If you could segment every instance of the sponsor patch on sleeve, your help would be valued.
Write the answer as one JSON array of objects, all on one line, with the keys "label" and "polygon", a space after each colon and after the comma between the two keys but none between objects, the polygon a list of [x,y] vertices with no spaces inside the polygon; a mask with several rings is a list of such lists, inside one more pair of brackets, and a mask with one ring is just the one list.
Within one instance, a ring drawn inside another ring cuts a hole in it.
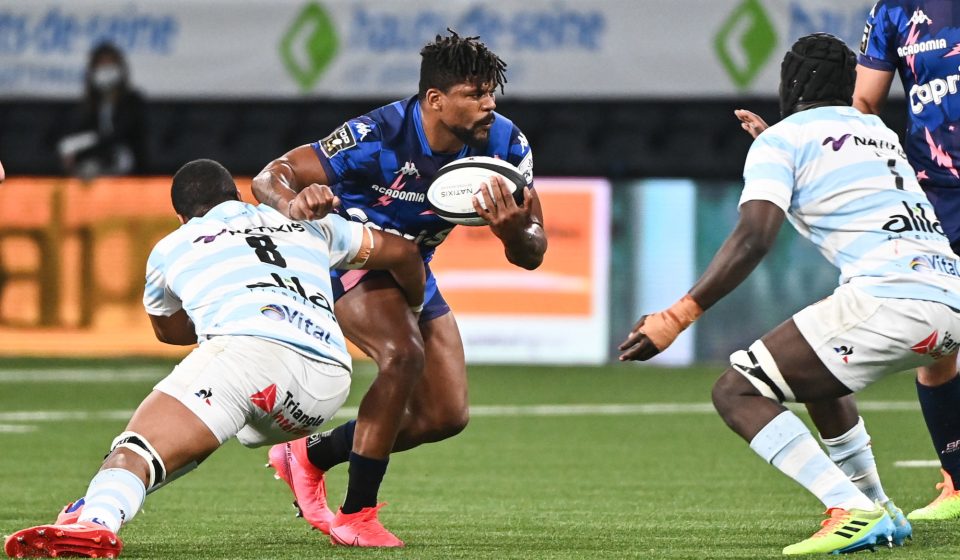
[{"label": "sponsor patch on sleeve", "polygon": [[328,136],[322,139],[319,144],[324,154],[327,158],[331,158],[339,152],[356,146],[357,142],[351,127],[345,124],[336,129]]},{"label": "sponsor patch on sleeve", "polygon": [[860,44],[860,53],[865,55],[867,53],[867,49],[871,32],[873,27],[871,23],[867,22],[865,25],[863,33]]},{"label": "sponsor patch on sleeve", "polygon": [[530,150],[518,165],[518,169],[526,181],[527,185],[530,185],[533,181],[533,159],[532,150]]}]

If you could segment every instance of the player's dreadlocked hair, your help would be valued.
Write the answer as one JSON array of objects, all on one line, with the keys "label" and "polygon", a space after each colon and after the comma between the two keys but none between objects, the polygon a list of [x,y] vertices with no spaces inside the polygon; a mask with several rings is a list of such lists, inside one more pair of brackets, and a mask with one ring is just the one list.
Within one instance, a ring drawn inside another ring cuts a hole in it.
[{"label": "player's dreadlocked hair", "polygon": [[784,57],[781,67],[780,100],[781,117],[785,117],[795,112],[799,105],[821,104],[826,105],[851,105],[856,75],[856,56],[838,37],[825,33],[815,33],[798,39]]},{"label": "player's dreadlocked hair", "polygon": [[478,84],[489,84],[503,92],[504,85],[507,81],[505,76],[506,64],[483,43],[479,41],[479,37],[462,37],[448,27],[449,37],[437,35],[435,41],[424,46],[420,53],[422,57],[419,84],[419,98],[423,100],[428,89],[435,88],[445,92],[457,84],[468,82]]},{"label": "player's dreadlocked hair", "polygon": [[173,205],[176,213],[189,218],[202,216],[215,206],[225,201],[232,200],[240,200],[236,185],[229,171],[216,161],[208,159],[198,159],[184,165],[174,174],[171,192]]}]

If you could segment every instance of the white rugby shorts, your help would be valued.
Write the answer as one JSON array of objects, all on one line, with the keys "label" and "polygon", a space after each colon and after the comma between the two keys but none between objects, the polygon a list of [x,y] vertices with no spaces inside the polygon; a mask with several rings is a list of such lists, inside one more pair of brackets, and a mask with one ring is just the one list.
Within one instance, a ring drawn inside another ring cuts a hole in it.
[{"label": "white rugby shorts", "polygon": [[930,364],[944,356],[956,353],[960,345],[960,313],[941,303],[919,300],[874,297],[849,284],[844,284],[836,289],[831,296],[805,308],[794,315],[793,319],[800,332],[833,375],[854,393],[888,374]]},{"label": "white rugby shorts", "polygon": [[201,419],[222,444],[235,435],[244,446],[256,447],[293,440],[313,433],[337,412],[348,396],[351,380],[350,371],[345,367],[311,359],[287,347],[261,338],[248,336],[217,336],[200,344],[165,378],[153,388],[176,398]]}]

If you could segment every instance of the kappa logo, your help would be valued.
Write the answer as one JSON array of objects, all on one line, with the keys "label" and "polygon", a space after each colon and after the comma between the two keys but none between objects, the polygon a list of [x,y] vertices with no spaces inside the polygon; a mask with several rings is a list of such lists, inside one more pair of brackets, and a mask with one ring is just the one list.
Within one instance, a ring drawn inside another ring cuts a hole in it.
[{"label": "kappa logo", "polygon": [[208,405],[212,406],[211,399],[213,395],[212,388],[208,388],[206,389],[202,389],[195,393],[195,395],[203,400]]},{"label": "kappa logo", "polygon": [[854,347],[843,345],[839,347],[834,347],[835,352],[839,355],[844,363],[849,363],[849,357],[854,353]]},{"label": "kappa logo", "polygon": [[830,143],[832,148],[835,152],[840,150],[847,139],[853,136],[849,133],[842,135],[838,140],[831,136],[823,140],[822,147]]},{"label": "kappa logo", "polygon": [[354,122],[354,128],[358,137],[358,141],[363,141],[366,135],[368,135],[373,129],[373,127],[363,122]]},{"label": "kappa logo", "polygon": [[419,172],[415,165],[412,161],[408,161],[399,169],[398,169],[396,173],[405,176],[413,176],[418,179],[420,178]]},{"label": "kappa logo", "polygon": [[932,20],[919,8],[917,8],[912,15],[908,22],[912,25],[931,24]]},{"label": "kappa logo", "polygon": [[529,148],[529,144],[528,140],[524,134],[520,133],[517,138],[520,144],[522,150],[525,151]]},{"label": "kappa logo", "polygon": [[252,403],[266,413],[270,413],[274,408],[276,400],[277,391],[276,384],[271,384],[271,385],[254,394],[249,397]]}]

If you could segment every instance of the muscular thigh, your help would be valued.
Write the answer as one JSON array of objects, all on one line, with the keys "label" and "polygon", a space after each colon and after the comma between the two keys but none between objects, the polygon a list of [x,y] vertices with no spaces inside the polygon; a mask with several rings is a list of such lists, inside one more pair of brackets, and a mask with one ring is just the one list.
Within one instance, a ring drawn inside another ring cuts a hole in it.
[{"label": "muscular thigh", "polygon": [[466,367],[462,339],[455,319],[452,312],[420,324],[424,342],[426,363],[422,377],[411,398],[410,405],[411,411],[415,413],[441,409],[457,412],[466,409],[468,388]]},{"label": "muscular thigh", "polygon": [[335,314],[345,337],[379,364],[391,353],[410,351],[419,351],[422,342],[416,322],[408,307],[404,295],[390,275],[371,275],[370,278],[358,284],[341,296],[335,303]]}]

